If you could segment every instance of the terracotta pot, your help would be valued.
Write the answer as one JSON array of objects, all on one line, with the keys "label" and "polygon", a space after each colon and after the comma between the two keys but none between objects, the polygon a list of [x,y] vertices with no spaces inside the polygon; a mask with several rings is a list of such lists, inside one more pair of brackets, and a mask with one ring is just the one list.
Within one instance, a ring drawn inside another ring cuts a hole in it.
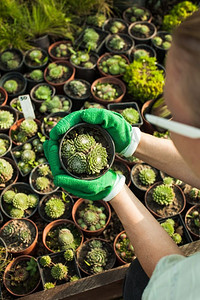
[{"label": "terracotta pot", "polygon": [[60,45],[61,44],[67,44],[72,45],[72,42],[69,40],[61,40],[63,41],[58,41],[50,45],[48,49],[48,53],[52,60],[53,61],[64,61],[68,60],[71,54],[66,55],[68,56],[63,57],[59,57],[55,56],[54,49]]},{"label": "terracotta pot", "polygon": [[[125,230],[121,232],[116,236],[116,237],[114,241],[113,247],[114,249],[115,254],[117,258],[118,263],[121,265],[128,264],[126,261],[121,258],[116,249],[116,244],[118,241],[120,236],[125,233],[126,234]],[[136,258],[135,256],[134,259]]]},{"label": "terracotta pot", "polygon": [[6,157],[2,157],[2,159],[6,160],[8,162],[12,165],[13,169],[13,174],[11,179],[4,184],[0,184],[0,191],[6,189],[4,188],[8,186],[8,185],[16,183],[17,180],[19,175],[19,171],[14,161],[10,158]]},{"label": "terracotta pot", "polygon": [[[20,256],[11,261],[6,268],[3,277],[3,282],[6,289],[13,295],[17,297],[20,297],[28,295],[34,292],[38,287],[41,281],[41,280],[40,276],[38,282],[36,285],[30,292],[21,294],[15,293],[13,292],[11,287],[8,286],[8,282],[7,278],[9,277],[9,273],[11,269],[15,267],[19,262],[25,260],[29,260],[34,257],[27,255],[23,255],[21,256]],[[30,275],[29,277],[31,277]]]},{"label": "terracotta pot", "polygon": [[[176,199],[178,194],[179,195],[179,199],[181,199],[182,203],[180,209],[170,213],[168,216],[166,211],[166,215],[162,215],[162,214],[157,211],[159,210],[163,209],[161,208],[170,207],[168,206],[160,205],[153,200],[152,199],[152,193],[155,188],[159,185],[163,184],[163,182],[156,182],[155,184],[149,187],[145,194],[145,205],[154,216],[160,218],[170,217],[174,215],[179,213],[179,214],[185,209],[186,203],[185,195],[184,194],[180,187],[176,185],[172,185],[174,191],[176,196],[175,197]],[[149,203],[152,201],[154,201],[155,205],[156,206],[157,212],[150,208]],[[173,206],[173,202],[171,205]]]},{"label": "terracotta pot", "polygon": [[[22,143],[14,141],[12,138],[12,132],[18,130],[21,124],[25,119],[23,118],[21,119],[20,119],[11,126],[9,130],[9,136],[11,139],[14,145],[21,145]],[[38,127],[38,130],[40,130],[41,122],[39,120],[35,119],[33,120],[37,123]]]},{"label": "terracotta pot", "polygon": [[37,107],[40,107],[40,103],[41,104],[46,100],[38,100],[35,96],[35,91],[41,86],[49,86],[52,91],[51,96],[52,98],[55,95],[56,91],[55,87],[49,84],[44,82],[45,83],[40,83],[36,85],[31,89],[30,94],[31,100],[35,103]]},{"label": "terracotta pot", "polygon": [[56,220],[50,223],[44,228],[42,236],[42,240],[45,247],[49,252],[53,253],[54,251],[49,248],[46,243],[46,238],[49,231],[53,228],[63,224],[71,224],[75,226],[77,230],[80,234],[81,238],[81,242],[79,247],[75,250],[78,251],[78,250],[81,246],[83,242],[84,238],[82,231],[70,220],[66,219],[58,219],[60,220]]},{"label": "terracotta pot", "polygon": [[2,104],[0,105],[1,107],[6,105],[8,99],[8,95],[5,89],[1,87],[0,88],[0,94],[3,95],[4,99]]},{"label": "terracotta pot", "polygon": [[[14,109],[9,106],[5,105],[6,106],[1,106],[0,111],[6,111],[10,112],[13,116],[14,117],[14,121],[15,123],[18,119],[18,116]],[[0,133],[7,133],[9,130],[9,128],[5,128],[7,129],[0,129]],[[13,124],[14,126],[14,123]]]},{"label": "terracotta pot", "polygon": [[[37,243],[38,237],[38,229],[36,225],[32,220],[28,219],[14,219],[17,220],[22,220],[22,221],[31,223],[34,228],[35,228],[35,237],[31,245],[25,249],[17,252],[11,251],[8,249],[8,252],[15,256],[26,255],[33,253]],[[6,225],[7,225],[13,222],[13,220],[10,220],[4,224],[1,228],[0,231],[0,236],[2,232],[2,231]]]},{"label": "terracotta pot", "polygon": [[141,114],[143,119],[143,123],[142,127],[143,131],[147,132],[145,133],[153,134],[153,133],[155,130],[155,128],[146,120],[145,115],[146,113],[150,113],[151,108],[154,102],[154,100],[150,100],[146,101],[143,105],[141,110]]},{"label": "terracotta pot", "polygon": [[[113,75],[112,75],[108,73],[103,72],[101,68],[100,69],[100,64],[101,62],[106,60],[111,57],[114,57],[112,56],[116,54],[114,53],[106,53],[101,56],[99,58],[97,62],[97,67],[99,72],[101,76],[111,76],[117,78],[119,78],[123,76],[123,74]],[[121,54],[120,56],[126,60],[127,64],[131,64],[130,63],[128,59],[125,55]]]},{"label": "terracotta pot", "polygon": [[72,210],[72,217],[74,222],[79,229],[86,235],[91,237],[93,236],[97,236],[101,234],[105,229],[108,225],[110,221],[111,217],[111,211],[110,207],[108,203],[102,200],[101,200],[97,202],[101,204],[101,206],[104,206],[108,215],[107,216],[107,220],[105,226],[97,230],[92,231],[84,229],[78,224],[76,219],[77,219],[76,215],[78,208],[79,210],[80,205],[84,203],[85,199],[81,198],[80,197],[75,203]]},{"label": "terracotta pot", "polygon": [[[127,22],[125,23],[131,24],[133,23],[128,16],[128,14],[127,10],[131,8],[130,7],[125,10],[124,11],[122,15],[124,20]],[[149,15],[149,17],[147,21],[148,22],[150,23],[152,19],[152,15],[151,13],[147,8],[138,6],[138,8],[143,9],[146,11],[148,11]]]},{"label": "terracotta pot", "polygon": [[[92,83],[91,88],[91,93],[93,97],[97,103],[100,103],[104,105],[111,103],[121,102],[126,92],[126,87],[124,83],[120,80],[117,78],[110,76],[106,76],[108,77],[103,77],[96,80]],[[116,85],[121,89],[122,94],[115,99],[110,101],[108,100],[104,100],[95,95],[94,91],[94,87],[95,87],[97,83],[108,83]]]},{"label": "terracotta pot", "polygon": [[116,163],[116,167],[118,164],[120,169],[120,165],[122,169],[125,169],[126,174],[127,172],[127,178],[125,175],[124,173],[125,178],[126,177],[126,180],[125,182],[128,187],[130,186],[131,182],[131,174],[130,176],[131,171],[129,166],[124,162],[123,162],[119,159],[115,158],[112,168],[114,171],[115,165]]},{"label": "terracotta pot", "polygon": [[190,219],[186,216],[190,215],[193,210],[195,211],[197,210],[200,214],[200,204],[192,206],[186,213],[185,216],[185,221],[186,227],[188,230],[192,235],[195,239],[199,239],[200,237],[200,230],[199,228],[199,233],[194,232],[191,228],[188,223],[188,219],[191,220],[191,217]]},{"label": "terracotta pot", "polygon": [[[128,29],[128,32],[130,36],[134,39],[135,43],[140,44],[138,43],[143,44],[143,43],[146,44],[150,44],[152,38],[155,37],[155,36],[157,32],[156,26],[152,23],[150,23],[146,21],[137,21],[139,22],[135,22],[131,24],[130,25]],[[135,35],[132,29],[135,25],[137,25],[138,24],[145,25],[149,27],[149,28],[152,32],[150,36],[142,38],[143,37],[139,37]]]},{"label": "terracotta pot", "polygon": [[75,68],[69,63],[71,62],[60,60],[59,60],[55,62],[58,65],[62,65],[68,67],[70,69],[70,73],[71,73],[68,78],[64,81],[63,82],[55,83],[53,81],[49,81],[47,78],[48,70],[48,65],[44,71],[44,78],[47,83],[52,86],[56,88],[57,93],[61,93],[62,95],[63,91],[63,88],[64,84],[71,80],[73,80],[75,76]]}]

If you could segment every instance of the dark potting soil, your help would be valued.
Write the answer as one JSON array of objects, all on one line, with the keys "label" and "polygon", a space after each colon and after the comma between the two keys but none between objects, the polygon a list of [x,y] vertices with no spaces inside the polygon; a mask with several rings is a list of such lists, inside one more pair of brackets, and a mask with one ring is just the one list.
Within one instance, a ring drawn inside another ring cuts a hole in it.
[{"label": "dark potting soil", "polygon": [[[65,72],[64,70],[62,77],[60,78],[54,79],[49,77],[49,69],[47,69],[46,77],[48,81],[53,83],[56,84],[63,83],[67,81],[71,76],[73,72],[73,69],[71,67],[67,66],[66,67],[67,67],[67,71]],[[57,64],[60,65],[62,65],[62,63]],[[64,68],[65,66],[63,63]]]},{"label": "dark potting soil", "polygon": [[4,92],[3,94],[0,90],[0,105],[2,105],[5,100],[5,97]]},{"label": "dark potting soil", "polygon": [[152,196],[154,189],[155,188],[151,188],[148,193],[147,196],[147,204],[150,209],[159,215],[159,217],[163,218],[172,216],[180,212],[182,209],[184,205],[184,200],[180,190],[179,189],[179,188],[174,185],[173,186],[173,190],[175,194],[175,198],[172,204],[166,206],[158,204],[158,203],[154,201]]},{"label": "dark potting soil", "polygon": [[132,179],[135,185],[135,186],[144,191],[145,191],[151,186],[149,185],[143,185],[139,178],[139,174],[141,170],[148,168],[149,169],[153,169],[154,173],[155,171],[156,177],[156,178],[155,182],[160,180],[159,171],[151,166],[146,164],[139,164],[139,163],[132,169],[131,173],[132,171]]},{"label": "dark potting soil", "polygon": [[186,198],[186,202],[190,204],[191,205],[193,205],[200,204],[200,198],[197,197],[196,199],[192,199],[189,194],[189,193],[192,188],[190,185],[186,184],[183,190],[184,193]]},{"label": "dark potting soil", "polygon": [[126,164],[125,166],[122,162],[118,161],[114,161],[114,162],[111,169],[117,173],[117,174],[121,174],[125,176],[126,178],[126,179],[125,183],[128,184],[129,184],[130,180],[131,180],[130,175],[130,173],[126,166]]}]

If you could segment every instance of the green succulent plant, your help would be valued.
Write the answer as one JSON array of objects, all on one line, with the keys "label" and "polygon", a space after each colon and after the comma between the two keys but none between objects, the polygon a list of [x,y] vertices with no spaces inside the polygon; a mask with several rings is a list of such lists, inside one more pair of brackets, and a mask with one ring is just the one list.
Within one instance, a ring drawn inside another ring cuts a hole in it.
[{"label": "green succulent plant", "polygon": [[91,146],[92,148],[96,143],[95,139],[91,135],[87,134],[81,134],[77,136],[74,140],[74,145],[77,151],[80,151],[86,153],[90,150]]},{"label": "green succulent plant", "polygon": [[46,85],[40,85],[35,91],[35,97],[39,100],[50,100],[52,95],[52,91],[50,87]]},{"label": "green succulent plant", "polygon": [[62,43],[60,44],[55,48],[56,56],[56,57],[60,58],[68,56],[72,50],[72,48],[71,44],[66,44]]},{"label": "green succulent plant", "polygon": [[64,214],[65,210],[65,206],[64,202],[61,199],[53,197],[46,202],[45,207],[45,212],[47,216],[53,219],[56,219],[60,217]]},{"label": "green succulent plant", "polygon": [[36,155],[34,151],[32,150],[24,150],[21,154],[21,160],[26,163],[28,163],[32,161],[35,161],[36,157]]},{"label": "green succulent plant", "polygon": [[141,8],[135,5],[131,7],[126,10],[127,16],[130,22],[133,22],[131,23],[138,21],[147,21],[149,19],[150,15],[148,10]]},{"label": "green succulent plant", "polygon": [[0,156],[3,156],[8,149],[9,148],[9,144],[10,144],[8,140],[6,139],[1,139],[0,137]]},{"label": "green succulent plant", "polygon": [[15,69],[19,66],[19,62],[16,60],[11,60],[7,62],[7,68],[10,70]]},{"label": "green succulent plant", "polygon": [[25,210],[29,207],[28,202],[28,196],[24,193],[16,193],[13,199],[13,203],[12,201],[14,207],[20,209]]},{"label": "green succulent plant", "polygon": [[46,256],[42,256],[39,261],[42,267],[49,267],[50,266],[52,261],[51,262],[51,257],[48,255],[44,255]]},{"label": "green succulent plant", "polygon": [[152,196],[154,201],[161,205],[169,205],[173,203],[175,196],[175,194],[172,187],[169,186],[164,184],[160,184],[162,185],[158,185],[153,191],[153,192]]},{"label": "green succulent plant", "polygon": [[68,273],[68,269],[67,266],[66,266],[61,263],[58,263],[54,265],[51,270],[51,274],[53,278],[57,280],[61,280],[65,278],[66,277]]},{"label": "green succulent plant", "polygon": [[7,182],[12,178],[13,174],[13,168],[11,164],[7,161],[4,159],[0,158],[0,184],[5,184]]},{"label": "green succulent plant", "polygon": [[38,195],[34,194],[29,194],[28,196],[28,200],[27,198],[29,208],[33,208],[37,207],[38,203],[39,203],[39,199]]},{"label": "green succulent plant", "polygon": [[26,135],[26,136],[30,137],[34,136],[37,132],[38,130],[38,126],[36,122],[34,120],[30,119],[26,119],[23,121],[22,122],[20,126],[20,131]]},{"label": "green succulent plant", "polygon": [[148,26],[147,25],[137,24],[135,26],[134,25],[132,29],[135,35],[136,34],[143,34],[145,37],[149,37],[148,36],[150,32],[150,30]]},{"label": "green succulent plant", "polygon": [[70,282],[76,281],[80,279],[77,275],[75,275],[70,278]]},{"label": "green succulent plant", "polygon": [[38,177],[36,180],[36,187],[39,191],[43,191],[47,189],[49,187],[50,183],[49,179],[46,177]]},{"label": "green succulent plant", "polygon": [[59,79],[63,77],[64,73],[67,73],[69,70],[69,68],[60,64],[61,65],[54,63],[50,64],[49,63],[48,69],[49,71],[48,78],[50,81],[53,80]]},{"label": "green succulent plant", "polygon": [[182,238],[180,234],[178,233],[174,233],[172,237],[172,238],[176,244],[180,244],[182,242]]},{"label": "green succulent plant", "polygon": [[69,82],[68,87],[71,93],[76,96],[81,97],[86,94],[87,90],[87,85],[82,82],[78,80],[73,80]]},{"label": "green succulent plant", "polygon": [[93,272],[102,271],[102,268],[94,269],[94,267],[105,267],[107,262],[107,253],[104,249],[100,248],[93,248],[87,253],[86,258],[88,264],[93,268]]},{"label": "green succulent plant", "polygon": [[41,60],[43,55],[41,50],[37,49],[33,49],[35,50],[31,50],[28,55],[29,59],[32,61],[37,62],[35,63],[40,63],[40,59]]},{"label": "green succulent plant", "polygon": [[9,214],[11,217],[12,218],[18,218],[16,219],[20,218],[23,218],[24,214],[24,210],[18,208],[12,207],[10,210]]},{"label": "green succulent plant", "polygon": [[29,272],[27,271],[25,267],[21,267],[23,268],[15,268],[14,272],[13,279],[16,285],[17,282],[17,284],[22,283],[27,280],[29,276]]},{"label": "green succulent plant", "polygon": [[196,188],[192,188],[189,192],[189,197],[193,199],[194,200],[199,200],[200,198],[200,190]]},{"label": "green succulent plant", "polygon": [[29,230],[24,230],[24,229],[20,231],[19,234],[19,240],[24,244],[30,244],[31,240],[31,231]]},{"label": "green succulent plant", "polygon": [[46,176],[52,173],[51,172],[51,171],[48,165],[47,164],[43,164],[45,165],[42,165],[38,167],[38,171],[39,175]]},{"label": "green succulent plant", "polygon": [[103,168],[107,166],[108,161],[107,160],[108,155],[107,154],[106,148],[102,146],[103,145],[97,143],[92,149],[89,153],[87,157],[87,170],[88,174],[96,174],[100,173]]},{"label": "green succulent plant", "polygon": [[92,240],[91,240],[89,244],[91,249],[96,248],[102,248],[103,246],[101,241],[99,240],[94,239]]},{"label": "green succulent plant", "polygon": [[74,237],[70,230],[66,228],[63,228],[59,230],[58,240],[60,244],[61,244],[63,249],[66,250],[71,248],[74,249]]},{"label": "green succulent plant", "polygon": [[62,145],[61,151],[62,153],[62,155],[64,158],[68,158],[75,154],[76,149],[74,143],[74,142],[75,141],[71,140],[68,139],[64,141]]},{"label": "green succulent plant", "polygon": [[1,62],[5,64],[9,61],[14,59],[14,55],[13,52],[8,51],[4,51],[6,52],[3,52],[0,59],[1,59]]},{"label": "green succulent plant", "polygon": [[16,193],[12,190],[10,190],[6,191],[3,195],[3,199],[6,203],[11,204],[14,198]]},{"label": "green succulent plant", "polygon": [[72,261],[74,257],[74,254],[72,249],[69,249],[64,252],[64,257],[66,261]]},{"label": "green succulent plant", "polygon": [[[59,97],[60,96],[55,96],[51,99],[49,99],[43,102],[40,108],[40,112],[43,113],[47,111],[52,112],[50,113],[61,111],[62,109],[62,103]],[[63,108],[64,110],[64,107]]]},{"label": "green succulent plant", "polygon": [[118,21],[114,21],[111,26],[109,30],[110,30],[111,33],[115,34],[121,32],[125,29],[125,26],[122,22]]},{"label": "green succulent plant", "polygon": [[152,41],[156,46],[160,46],[162,43],[163,42],[161,37],[157,36],[153,38]]},{"label": "green succulent plant", "polygon": [[150,56],[149,52],[144,49],[138,49],[134,51],[134,60],[137,60],[141,58],[142,57],[149,57]]},{"label": "green succulent plant", "polygon": [[55,287],[55,283],[49,282],[48,282],[44,284],[44,290],[48,290]]},{"label": "green succulent plant", "polygon": [[170,219],[166,220],[165,222],[161,223],[162,228],[172,237],[174,233],[174,224],[173,224],[170,222],[167,221]]},{"label": "green succulent plant", "polygon": [[142,169],[139,173],[139,178],[143,185],[144,184],[146,186],[150,185],[154,183],[156,179],[156,174],[153,169],[149,168],[146,168]]},{"label": "green succulent plant", "polygon": [[84,32],[83,38],[83,42],[85,43],[86,48],[87,48],[91,50],[96,50],[97,47],[97,43],[99,39],[99,35],[95,30],[91,28],[87,28]]},{"label": "green succulent plant", "polygon": [[42,81],[44,78],[42,70],[38,69],[34,70],[29,74],[29,75],[32,80],[37,81]]},{"label": "green succulent plant", "polygon": [[5,82],[3,85],[4,89],[9,93],[12,94],[16,93],[18,89],[18,85],[17,81],[11,79],[6,81]]},{"label": "green succulent plant", "polygon": [[105,73],[107,73],[113,75],[119,75],[124,73],[127,66],[128,65],[127,62],[122,56],[118,55],[114,55],[105,60],[100,61],[99,66],[101,70]]},{"label": "green succulent plant", "polygon": [[87,168],[87,159],[85,154],[81,152],[76,152],[75,154],[70,157],[69,156],[68,163],[68,167],[70,171],[77,174],[81,174],[86,172]]},{"label": "green succulent plant", "polygon": [[122,115],[125,119],[128,122],[132,125],[138,123],[139,121],[139,114],[137,110],[133,108],[129,107],[131,108],[127,108],[123,110],[121,114],[122,114]]},{"label": "green succulent plant", "polygon": [[126,43],[123,38],[118,35],[114,35],[110,40],[108,43],[108,46],[111,48],[115,50],[121,50],[125,47]]},{"label": "green succulent plant", "polygon": [[104,100],[108,101],[112,101],[118,98],[119,94],[116,89],[112,83],[97,83],[95,87],[94,88],[94,92],[96,96]]},{"label": "green succulent plant", "polygon": [[99,27],[103,27],[102,26],[106,20],[106,16],[103,14],[98,14],[94,15],[88,16],[86,22],[87,20],[87,24]]},{"label": "green succulent plant", "polygon": [[0,110],[0,128],[2,129],[6,129],[10,128],[13,124],[14,122],[14,118],[13,114],[8,111],[4,110]]}]

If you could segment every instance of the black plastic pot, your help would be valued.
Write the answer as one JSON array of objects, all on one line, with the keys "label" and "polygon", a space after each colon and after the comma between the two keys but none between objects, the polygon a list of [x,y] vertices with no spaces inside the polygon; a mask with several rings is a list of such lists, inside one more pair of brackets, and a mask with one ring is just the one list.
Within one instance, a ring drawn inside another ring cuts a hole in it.
[{"label": "black plastic pot", "polygon": [[125,26],[123,30],[118,32],[117,34],[120,33],[128,34],[128,25],[125,21],[125,20],[118,18],[111,18],[107,20],[106,20],[104,24],[103,25],[102,29],[105,31],[110,32],[108,33],[113,34],[110,30],[111,25],[112,27],[113,22],[115,22],[116,21],[121,23]]},{"label": "black plastic pot", "polygon": [[35,47],[39,47],[45,50],[47,50],[50,44],[49,36],[47,35],[43,35],[43,36],[36,38],[32,40],[31,39],[31,44]]},{"label": "black plastic pot", "polygon": [[[59,156],[61,164],[61,165],[66,172],[66,173],[75,178],[79,179],[83,179],[92,180],[100,177],[106,173],[111,167],[114,161],[115,153],[115,146],[113,141],[107,131],[98,125],[91,124],[87,123],[79,123],[69,129],[64,135],[60,143],[59,152]],[[95,137],[98,137],[98,139],[106,149],[108,154],[108,165],[109,167],[101,171],[99,174],[95,175],[88,175],[84,173],[79,176],[72,173],[67,169],[67,159],[62,158],[61,152],[62,144],[66,138],[72,138],[73,133],[78,131],[81,130],[81,134],[83,133],[87,133],[91,130]]]},{"label": "black plastic pot", "polygon": [[[152,23],[150,23],[146,21],[140,21],[130,24],[130,25],[128,29],[128,32],[130,36],[134,39],[136,45],[137,44],[151,44],[151,39],[156,36],[157,31],[156,26]],[[144,25],[148,26],[151,32],[151,34],[147,37],[140,37],[136,35],[135,34],[132,29],[133,29],[134,26],[138,24]]]},{"label": "black plastic pot", "polygon": [[143,122],[141,115],[140,110],[137,103],[135,102],[127,102],[123,103],[112,103],[107,105],[108,109],[109,110],[114,111],[119,113],[123,112],[121,111],[127,108],[134,108],[139,114],[139,119],[138,123],[131,125],[134,127],[138,127],[142,126]]},{"label": "black plastic pot", "polygon": [[[48,63],[49,59],[49,57],[47,51],[41,48],[32,48],[34,49],[29,50],[25,53],[24,60],[24,64],[26,68],[27,71],[32,71],[36,69],[44,70]],[[43,55],[43,59],[47,57],[46,61],[40,65],[32,65],[29,61],[28,56],[31,51],[33,51],[34,50],[39,50],[41,51]]]},{"label": "black plastic pot", "polygon": [[5,82],[9,80],[16,80],[19,86],[17,91],[13,93],[9,93],[7,90],[8,96],[9,100],[10,99],[18,96],[21,95],[25,94],[27,85],[27,80],[25,79],[21,73],[17,72],[9,72],[7,73],[1,77],[0,82],[0,86],[4,87]]},{"label": "black plastic pot", "polygon": [[3,139],[8,141],[8,147],[6,151],[6,152],[1,155],[0,154],[0,158],[6,155],[8,155],[12,147],[12,141],[10,137],[6,134],[2,133],[0,133],[0,139]]},{"label": "black plastic pot", "polygon": [[[127,34],[120,33],[118,34],[114,34],[110,35],[106,38],[105,45],[107,51],[116,54],[121,54],[128,55],[130,51],[131,51],[134,46],[134,41],[131,36],[130,36]],[[119,50],[116,50],[110,47],[109,43],[110,41],[114,36],[120,36],[125,42],[126,43],[123,49]]]},{"label": "black plastic pot", "polygon": [[18,57],[20,62],[19,61],[19,66],[17,68],[11,69],[7,68],[6,65],[1,62],[0,63],[0,71],[4,72],[3,73],[12,71],[13,72],[18,72],[22,71],[23,68],[24,58],[23,54],[19,49],[13,48],[9,49],[7,49],[0,53],[0,62],[1,60],[1,56],[3,53],[8,51],[11,52]]},{"label": "black plastic pot", "polygon": [[[76,79],[79,81],[85,84],[87,89],[85,94],[81,96],[76,96],[73,94],[72,93],[69,88],[69,85],[72,80],[71,80],[64,84],[63,90],[67,97],[71,99],[72,101],[72,111],[74,111],[78,110],[83,106],[84,102],[90,98],[91,94],[91,87],[90,83],[85,80],[81,79]],[[76,80],[75,78],[74,80]]]},{"label": "black plastic pot", "polygon": [[[67,113],[67,111],[58,112],[49,114],[46,118],[45,118],[48,123],[49,118],[54,117],[59,117],[63,118],[64,117],[70,113],[70,109]],[[49,138],[49,134],[46,130],[45,126],[45,122],[44,119],[43,119],[41,127],[42,134],[48,138]]]},{"label": "black plastic pot", "polygon": [[[157,55],[157,59],[159,63],[163,63],[163,62],[168,51],[161,47],[156,45],[153,41],[153,38],[151,41],[152,45],[156,51]],[[169,35],[171,33],[164,31],[158,31],[154,37],[158,37],[157,36],[162,38],[163,39],[165,35]]]},{"label": "black plastic pot", "polygon": [[[13,125],[18,119],[18,115],[14,109],[12,107],[5,105],[4,107],[3,105],[0,109],[2,111],[7,111],[11,113],[11,115],[12,113],[14,118],[14,122]],[[8,132],[10,128],[5,128],[7,129],[0,129],[0,133],[6,133]]]},{"label": "black plastic pot", "polygon": [[150,45],[144,44],[137,44],[132,50],[129,54],[129,58],[130,62],[133,62],[134,60],[134,54],[136,50],[144,49],[145,50],[149,53],[149,57],[156,57],[156,52]]}]

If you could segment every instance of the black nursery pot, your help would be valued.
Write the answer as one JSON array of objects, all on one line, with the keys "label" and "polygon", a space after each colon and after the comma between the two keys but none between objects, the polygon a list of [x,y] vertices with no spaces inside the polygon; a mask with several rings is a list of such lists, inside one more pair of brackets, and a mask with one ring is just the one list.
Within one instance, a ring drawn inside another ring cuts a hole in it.
[{"label": "black nursery pot", "polygon": [[156,52],[150,45],[144,44],[138,44],[133,48],[128,57],[131,63],[132,62],[134,61],[134,54],[136,50],[144,50],[148,52],[149,53],[149,57],[155,57],[156,59]]},{"label": "black nursery pot", "polygon": [[9,72],[7,73],[1,77],[0,82],[0,86],[4,87],[5,82],[9,80],[16,80],[16,81],[18,84],[18,88],[16,92],[12,93],[10,93],[7,91],[9,100],[10,99],[15,97],[19,97],[17,96],[25,94],[27,85],[27,81],[26,78],[24,78],[22,74],[18,72]]},{"label": "black nursery pot", "polygon": [[108,32],[112,34],[111,30],[110,32],[110,27],[112,26],[113,22],[117,21],[118,22],[122,23],[124,25],[124,29],[118,32],[117,33],[117,34],[120,33],[128,34],[128,25],[125,21],[125,20],[118,18],[111,18],[107,20],[104,23],[102,29],[103,27],[103,30]]},{"label": "black nursery pot", "polygon": [[[131,24],[130,25],[128,29],[128,32],[130,36],[134,39],[136,45],[137,44],[151,44],[151,39],[156,36],[157,30],[156,26],[152,23],[150,23],[146,21],[139,21]],[[150,35],[147,37],[138,36],[138,35],[134,33],[133,28],[135,25],[139,25],[137,24],[145,25],[149,27],[150,31]]]},{"label": "black nursery pot", "polygon": [[[66,173],[75,178],[80,179],[92,180],[100,177],[106,173],[111,167],[114,161],[115,155],[115,146],[113,141],[107,131],[101,127],[97,125],[86,123],[80,123],[70,128],[64,135],[60,143],[59,152],[59,156],[61,164],[61,165],[66,172]],[[106,148],[108,155],[108,167],[103,169],[99,174],[95,175],[89,175],[85,173],[80,174],[79,176],[72,173],[67,169],[67,159],[62,157],[61,152],[62,145],[65,139],[69,138],[70,139],[74,139],[74,134],[78,133],[76,132],[80,132],[81,134],[90,133],[94,136],[96,141],[101,142],[102,146]]]},{"label": "black nursery pot", "polygon": [[[67,113],[67,111],[63,111],[49,114],[46,118],[47,122],[51,117],[59,117],[63,118],[64,117],[70,113],[70,109]],[[49,140],[49,131],[48,133],[45,127],[45,123],[44,118],[41,125],[41,130],[43,135],[45,135]]]},{"label": "black nursery pot", "polygon": [[[11,72],[18,72],[22,71],[23,67],[24,59],[23,53],[18,49],[14,48],[10,49],[7,49],[4,51],[0,53],[0,71],[2,71],[2,73],[13,71]],[[18,67],[11,69],[7,68],[6,65],[1,62],[1,56],[4,52],[8,52],[6,51],[12,52],[14,54],[14,58],[18,60],[19,64]]]},{"label": "black nursery pot", "polygon": [[[152,45],[155,49],[157,54],[157,59],[159,63],[163,63],[163,62],[168,51],[161,47],[156,45],[155,44],[152,39],[151,41]],[[158,31],[155,37],[157,37],[157,36],[162,38],[163,39],[165,35],[169,35],[171,33],[164,31]]]},{"label": "black nursery pot", "polygon": [[33,47],[39,47],[45,50],[49,50],[48,49],[50,45],[50,42],[49,37],[47,34],[40,37],[36,38],[32,40],[31,41],[31,45],[32,43]]},{"label": "black nursery pot", "polygon": [[[18,116],[17,112],[11,107],[6,105],[1,107],[0,106],[0,110],[3,111],[7,111],[13,115],[14,119],[14,121],[12,125],[18,120]],[[0,129],[0,133],[4,133],[6,134],[9,130],[11,128],[6,128],[4,129]]]},{"label": "black nursery pot", "polygon": [[[26,68],[26,70],[31,72],[32,71],[36,69],[44,70],[48,63],[49,59],[49,57],[47,51],[41,48],[34,48],[30,50],[29,50],[25,53],[24,60],[24,64]],[[33,51],[34,50],[40,50],[42,53],[43,57],[42,59],[48,58],[40,65],[37,65],[31,64],[31,62],[28,56],[31,51]]]},{"label": "black nursery pot", "polygon": [[[130,36],[127,34],[120,33],[118,34],[109,35],[106,39],[105,46],[107,51],[116,54],[123,54],[128,56],[128,55],[132,49],[134,47],[135,43],[131,36]],[[122,50],[116,50],[110,47],[109,44],[110,40],[115,36],[119,36],[124,40],[126,44],[125,45]]]}]

